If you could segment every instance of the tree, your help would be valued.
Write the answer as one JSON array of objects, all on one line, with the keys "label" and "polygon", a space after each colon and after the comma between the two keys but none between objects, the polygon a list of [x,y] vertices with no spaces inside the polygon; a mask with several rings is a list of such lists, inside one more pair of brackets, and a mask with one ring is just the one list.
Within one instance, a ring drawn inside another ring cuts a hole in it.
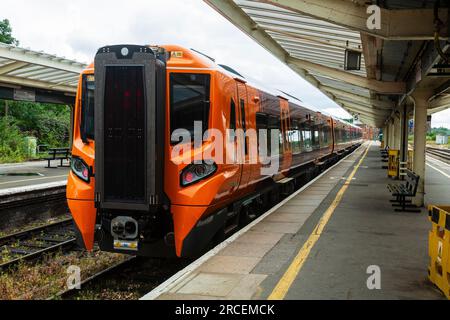
[{"label": "tree", "polygon": [[0,42],[8,44],[17,45],[15,46],[19,45],[19,41],[12,36],[12,29],[11,27],[8,19],[3,19],[5,20],[0,20]]}]

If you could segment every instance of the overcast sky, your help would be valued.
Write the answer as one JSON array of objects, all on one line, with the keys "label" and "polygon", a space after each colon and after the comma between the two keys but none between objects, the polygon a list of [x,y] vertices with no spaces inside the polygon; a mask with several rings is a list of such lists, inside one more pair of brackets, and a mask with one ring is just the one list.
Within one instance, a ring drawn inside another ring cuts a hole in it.
[{"label": "overcast sky", "polygon": [[[87,0],[68,1],[48,0],[2,0],[1,5],[0,19],[8,18],[13,28],[13,34],[20,42],[20,46],[43,51],[87,63],[93,61],[93,56],[98,48],[108,44],[176,44],[199,50],[212,57],[219,63],[227,64],[242,73],[270,86],[295,95],[308,104],[336,116],[350,117],[345,111],[257,44],[201,0],[129,0],[125,1]],[[450,128],[450,110],[433,116],[433,126],[445,126]]]}]

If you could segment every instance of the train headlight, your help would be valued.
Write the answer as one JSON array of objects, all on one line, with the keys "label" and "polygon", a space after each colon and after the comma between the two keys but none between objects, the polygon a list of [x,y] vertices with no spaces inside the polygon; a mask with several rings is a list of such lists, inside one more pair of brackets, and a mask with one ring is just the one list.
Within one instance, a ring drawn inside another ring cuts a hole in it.
[{"label": "train headlight", "polygon": [[181,173],[180,180],[181,186],[187,186],[195,183],[205,178],[210,176],[215,173],[217,169],[217,165],[214,163],[208,163],[204,162],[200,164],[191,164],[184,168]]},{"label": "train headlight", "polygon": [[73,157],[72,156],[71,163],[71,168],[73,173],[78,177],[84,181],[89,182],[90,178],[90,171],[88,166],[81,158]]}]

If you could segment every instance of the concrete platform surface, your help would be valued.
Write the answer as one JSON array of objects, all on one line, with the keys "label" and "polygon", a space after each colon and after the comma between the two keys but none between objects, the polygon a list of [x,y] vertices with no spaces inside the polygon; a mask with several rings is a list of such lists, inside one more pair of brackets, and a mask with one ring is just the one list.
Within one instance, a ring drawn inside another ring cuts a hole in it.
[{"label": "concrete platform surface", "polygon": [[[26,187],[37,185],[44,185],[48,183],[63,182],[67,180],[67,176],[70,168],[66,167],[56,167],[60,162],[55,160],[51,164],[57,168],[45,168],[47,164],[47,161],[37,161],[12,164],[0,164],[0,190],[6,192],[9,188],[15,192],[20,192],[24,186],[28,190]],[[68,165],[67,160],[63,164]]]},{"label": "concrete platform surface", "polygon": [[[427,281],[427,237],[430,226],[425,208],[421,213],[399,213],[394,211],[389,201],[390,197],[386,185],[392,181],[386,177],[386,170],[381,169],[382,164],[378,146],[375,142],[365,155],[367,144],[361,147],[300,192],[291,196],[283,205],[278,205],[249,226],[220,245],[146,295],[141,299],[265,299],[269,298],[294,299],[442,299],[443,295]],[[443,175],[429,167],[427,171],[427,201],[449,202],[450,181]],[[373,274],[373,266],[378,267],[380,289],[368,289],[368,280]],[[273,288],[285,288],[284,293],[280,295]]]},{"label": "concrete platform surface", "polygon": [[426,174],[425,201],[426,204],[450,204],[450,164],[445,163],[431,156],[427,156],[426,169],[425,176]]}]

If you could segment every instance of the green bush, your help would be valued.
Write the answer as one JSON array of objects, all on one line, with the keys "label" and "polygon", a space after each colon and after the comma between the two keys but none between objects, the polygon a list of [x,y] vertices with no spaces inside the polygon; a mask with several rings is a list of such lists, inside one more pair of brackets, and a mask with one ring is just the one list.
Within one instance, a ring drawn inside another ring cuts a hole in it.
[{"label": "green bush", "polygon": [[[46,104],[26,102],[9,101],[9,115],[16,119],[16,123],[22,133],[28,135],[35,136],[38,140],[38,144],[44,144],[50,147],[63,147],[68,146],[68,139],[70,127],[70,110],[67,106],[61,105]],[[0,104],[0,114],[4,114],[3,112],[4,106]]]},{"label": "green bush", "polygon": [[437,133],[433,132],[429,134],[427,134],[426,140],[429,141],[435,141],[436,139],[436,134]]},{"label": "green bush", "polygon": [[19,162],[25,160],[26,154],[24,136],[20,131],[18,127],[11,118],[7,117],[0,118],[0,163],[13,162]]},{"label": "green bush", "polygon": [[0,129],[0,162],[14,162],[26,160],[27,158],[24,139],[27,136],[35,136],[39,145],[46,145],[49,147],[66,147],[69,145],[70,115],[70,108],[63,105],[45,104],[28,102],[8,101],[8,121],[4,116],[6,112],[5,107],[5,102],[0,99],[0,118],[2,122]]}]

